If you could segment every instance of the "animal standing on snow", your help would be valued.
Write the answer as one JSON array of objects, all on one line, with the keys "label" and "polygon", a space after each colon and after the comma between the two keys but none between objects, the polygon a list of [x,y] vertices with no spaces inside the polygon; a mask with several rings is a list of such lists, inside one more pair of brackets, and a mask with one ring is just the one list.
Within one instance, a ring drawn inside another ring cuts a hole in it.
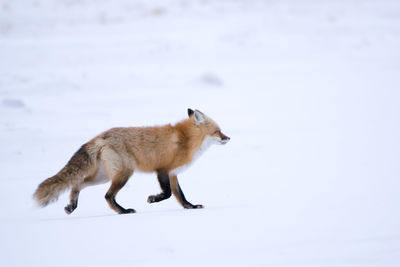
[{"label": "animal standing on snow", "polygon": [[34,195],[35,200],[43,207],[56,200],[61,193],[71,187],[70,202],[65,208],[67,214],[72,213],[77,207],[79,192],[86,187],[105,183],[111,180],[111,185],[105,196],[107,202],[112,209],[121,214],[134,213],[135,209],[125,209],[116,202],[115,198],[120,189],[124,186],[135,170],[146,172],[156,172],[162,192],[148,197],[148,203],[158,202],[169,198],[172,193],[183,207],[188,209],[203,208],[203,205],[194,205],[187,201],[178,183],[177,174],[190,164],[212,144],[225,144],[231,139],[223,134],[215,122],[200,111],[188,109],[189,118],[174,125],[169,124],[164,126],[148,127],[113,128],[101,134],[82,146],[73,156],[62,170],[54,176],[47,179],[40,184]]}]

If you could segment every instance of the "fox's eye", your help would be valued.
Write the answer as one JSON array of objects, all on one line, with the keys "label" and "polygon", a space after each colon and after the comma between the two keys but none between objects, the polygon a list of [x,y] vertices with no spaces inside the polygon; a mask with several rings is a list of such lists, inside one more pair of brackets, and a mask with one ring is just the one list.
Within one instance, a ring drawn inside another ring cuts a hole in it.
[{"label": "fox's eye", "polygon": [[219,134],[220,130],[216,130],[213,134]]}]

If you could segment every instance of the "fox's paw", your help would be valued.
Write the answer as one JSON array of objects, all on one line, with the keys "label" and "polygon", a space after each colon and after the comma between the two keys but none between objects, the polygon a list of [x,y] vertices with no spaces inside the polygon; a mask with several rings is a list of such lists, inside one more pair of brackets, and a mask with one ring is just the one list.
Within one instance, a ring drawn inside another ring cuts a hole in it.
[{"label": "fox's paw", "polygon": [[155,203],[157,199],[156,195],[150,195],[147,200],[147,202],[151,204],[151,203]]},{"label": "fox's paw", "polygon": [[152,203],[158,202],[168,199],[171,195],[172,194],[167,194],[163,192],[164,193],[161,193],[157,195],[150,195],[147,200],[147,202],[151,204]]},{"label": "fox's paw", "polygon": [[136,211],[135,210],[130,208],[131,209],[125,209],[120,212],[120,214],[125,214],[136,213]]},{"label": "fox's paw", "polygon": [[67,205],[64,209],[67,214],[71,214],[75,209],[77,207],[72,206],[74,205],[68,204],[70,205]]},{"label": "fox's paw", "polygon": [[189,209],[200,209],[204,208],[204,206],[200,204],[194,205],[190,204],[186,204],[185,203],[184,208]]}]

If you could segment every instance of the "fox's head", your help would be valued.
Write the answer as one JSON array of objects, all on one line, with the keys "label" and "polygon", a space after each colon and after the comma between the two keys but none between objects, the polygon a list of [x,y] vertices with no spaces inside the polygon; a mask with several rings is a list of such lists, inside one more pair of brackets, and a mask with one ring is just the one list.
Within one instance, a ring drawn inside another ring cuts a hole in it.
[{"label": "fox's head", "polygon": [[188,112],[189,118],[193,120],[196,125],[197,125],[206,136],[206,137],[211,143],[225,145],[230,139],[231,138],[222,133],[220,128],[217,123],[216,123],[210,118],[198,110],[193,111],[192,109],[188,109]]}]

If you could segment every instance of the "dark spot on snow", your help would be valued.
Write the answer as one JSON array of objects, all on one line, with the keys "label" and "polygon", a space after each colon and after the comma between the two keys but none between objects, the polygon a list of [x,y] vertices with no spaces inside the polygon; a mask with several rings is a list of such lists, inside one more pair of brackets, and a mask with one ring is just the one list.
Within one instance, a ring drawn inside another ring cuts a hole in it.
[{"label": "dark spot on snow", "polygon": [[212,73],[204,73],[200,78],[202,82],[208,85],[213,86],[223,86],[223,82],[221,78],[217,75]]},{"label": "dark spot on snow", "polygon": [[163,15],[167,12],[166,8],[162,7],[157,7],[155,8],[154,8],[151,10],[151,14],[154,16],[159,16]]},{"label": "dark spot on snow", "polygon": [[25,105],[23,101],[19,99],[4,99],[2,102],[2,106],[10,108],[14,108],[18,109],[25,108]]}]

